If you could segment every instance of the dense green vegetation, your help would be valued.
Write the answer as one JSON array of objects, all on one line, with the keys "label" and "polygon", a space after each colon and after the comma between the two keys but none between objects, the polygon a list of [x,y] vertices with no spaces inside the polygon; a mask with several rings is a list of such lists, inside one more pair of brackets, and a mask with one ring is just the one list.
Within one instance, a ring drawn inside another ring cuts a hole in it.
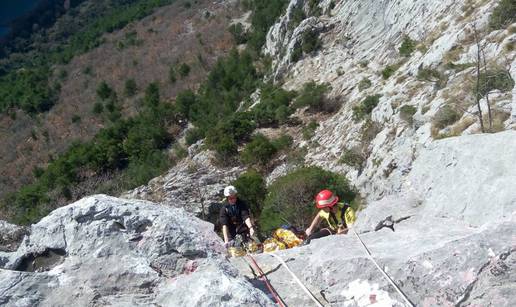
[{"label": "dense green vegetation", "polygon": [[[58,63],[67,63],[75,56],[88,51],[98,46],[103,42],[102,37],[104,33],[120,29],[132,21],[140,19],[150,14],[157,7],[172,3],[175,0],[149,0],[127,1],[119,0],[114,2],[104,11],[99,11],[100,16],[87,20],[84,25],[71,35],[68,33],[65,39],[60,43],[47,50],[43,48],[35,53],[29,53],[24,57],[16,57],[4,62],[0,68],[0,112],[15,108],[19,108],[30,114],[34,114],[49,110],[55,102],[59,85],[50,84],[50,79],[52,74],[51,65]],[[129,43],[132,37],[128,37]]]},{"label": "dense green vegetation", "polygon": [[236,44],[245,44],[248,40],[248,34],[245,30],[242,24],[243,23],[237,23],[231,25],[228,30],[232,35],[234,39]]},{"label": "dense green vegetation", "polygon": [[273,126],[284,123],[287,119],[294,111],[290,104],[292,100],[296,95],[296,93],[292,91],[287,91],[278,86],[271,83],[261,85],[260,89],[261,97],[260,103],[252,109],[253,118],[259,127]]},{"label": "dense green vegetation", "polygon": [[305,229],[313,217],[315,210],[313,199],[317,192],[323,189],[329,189],[335,192],[339,196],[342,201],[350,202],[355,198],[356,193],[344,176],[321,169],[317,167],[304,167],[277,179],[270,185],[260,217],[260,225],[265,232],[271,231],[283,224],[288,224],[293,225],[301,229]]},{"label": "dense green vegetation", "polygon": [[261,174],[257,171],[253,169],[249,169],[249,170],[241,175],[232,183],[236,188],[238,192],[240,198],[244,200],[250,206],[251,212],[256,219],[260,216],[263,205],[264,200],[267,193],[265,181]]},{"label": "dense green vegetation", "polygon": [[115,120],[109,127],[103,129],[89,142],[72,144],[66,152],[50,163],[45,170],[38,169],[36,181],[32,184],[24,187],[16,193],[9,195],[2,205],[6,211],[12,215],[15,222],[25,224],[35,221],[52,209],[60,199],[72,199],[77,196],[72,191],[74,186],[86,180],[92,176],[119,172],[121,176],[118,183],[120,189],[128,189],[145,183],[165,170],[170,164],[169,160],[161,150],[166,147],[173,141],[173,137],[167,132],[167,124],[175,119],[176,113],[172,105],[161,102],[159,98],[159,87],[155,84],[151,84],[147,87],[142,111],[136,117]]},{"label": "dense green vegetation", "polygon": [[248,44],[251,50],[258,54],[260,53],[261,48],[265,42],[267,33],[269,29],[274,23],[279,16],[283,13],[288,1],[284,0],[277,0],[273,1],[265,0],[243,0],[244,4],[247,8],[252,10],[253,14],[251,22],[252,26],[252,31],[249,35]]}]

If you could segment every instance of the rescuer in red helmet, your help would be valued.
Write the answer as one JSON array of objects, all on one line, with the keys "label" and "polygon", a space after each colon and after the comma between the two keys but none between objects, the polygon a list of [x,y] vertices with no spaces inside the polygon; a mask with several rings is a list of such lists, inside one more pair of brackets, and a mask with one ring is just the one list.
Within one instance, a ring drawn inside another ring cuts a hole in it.
[{"label": "rescuer in red helmet", "polygon": [[[313,220],[310,226],[306,230],[307,239],[305,240],[305,244],[309,244],[310,240],[334,234],[347,234],[348,228],[356,219],[354,210],[349,205],[339,201],[339,198],[334,193],[329,190],[322,190],[316,195],[315,200],[316,207],[320,210]],[[322,220],[326,221],[328,227],[320,229],[319,231],[315,232],[314,231],[319,225]]]}]

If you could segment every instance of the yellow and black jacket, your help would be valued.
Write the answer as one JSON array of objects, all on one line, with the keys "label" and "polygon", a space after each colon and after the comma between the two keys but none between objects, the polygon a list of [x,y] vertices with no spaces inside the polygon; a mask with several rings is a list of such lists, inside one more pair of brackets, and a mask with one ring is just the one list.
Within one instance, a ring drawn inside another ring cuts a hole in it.
[{"label": "yellow and black jacket", "polygon": [[332,231],[336,232],[339,226],[344,226],[342,227],[347,228],[354,223],[356,219],[355,212],[348,204],[342,203],[337,203],[329,213],[323,210],[318,211],[320,212],[317,214],[327,222],[328,226]]}]

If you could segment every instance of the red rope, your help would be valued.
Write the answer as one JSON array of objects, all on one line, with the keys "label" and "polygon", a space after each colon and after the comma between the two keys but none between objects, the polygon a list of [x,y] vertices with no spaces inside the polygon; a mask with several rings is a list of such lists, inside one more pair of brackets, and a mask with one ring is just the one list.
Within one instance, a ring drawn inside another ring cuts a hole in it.
[{"label": "red rope", "polygon": [[260,276],[262,280],[266,285],[269,291],[276,301],[279,306],[284,307],[285,307],[284,303],[282,301],[275,290],[274,290],[263,271],[261,269],[256,261],[251,255],[246,255],[249,257],[260,274]]}]

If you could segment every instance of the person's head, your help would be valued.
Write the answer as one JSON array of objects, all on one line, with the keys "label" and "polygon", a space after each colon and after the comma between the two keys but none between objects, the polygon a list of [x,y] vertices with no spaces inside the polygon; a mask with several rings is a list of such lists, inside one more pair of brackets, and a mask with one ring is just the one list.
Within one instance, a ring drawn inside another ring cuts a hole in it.
[{"label": "person's head", "polygon": [[237,200],[237,191],[235,187],[230,185],[231,186],[227,186],[224,190],[224,195],[227,199],[229,204],[235,204]]},{"label": "person's head", "polygon": [[325,211],[330,211],[337,202],[338,202],[339,198],[333,194],[334,193],[329,190],[324,190],[321,191],[316,195],[315,199],[316,207]]}]

